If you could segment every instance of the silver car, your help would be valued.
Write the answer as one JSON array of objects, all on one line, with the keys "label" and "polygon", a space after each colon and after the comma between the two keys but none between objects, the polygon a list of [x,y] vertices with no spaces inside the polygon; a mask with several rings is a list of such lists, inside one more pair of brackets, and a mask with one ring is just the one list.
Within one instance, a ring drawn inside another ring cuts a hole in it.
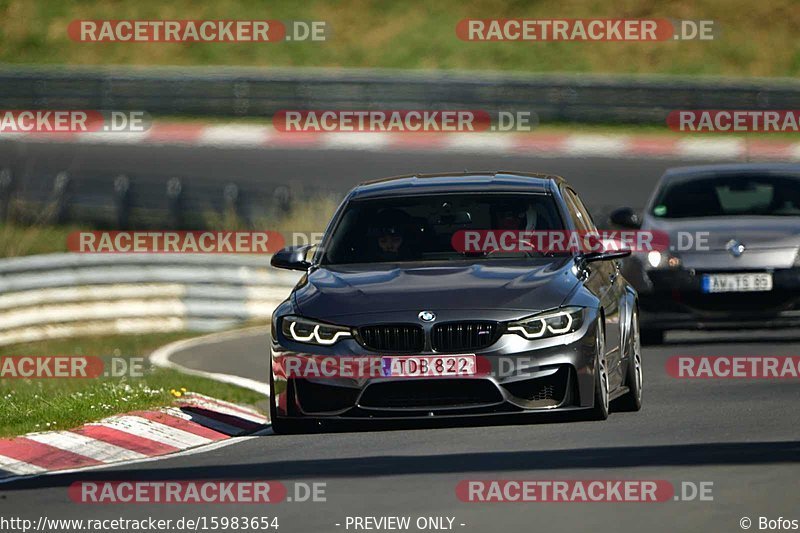
[{"label": "silver car", "polygon": [[610,220],[616,226],[645,230],[668,237],[669,248],[638,251],[623,263],[623,274],[639,292],[641,313],[642,342],[653,344],[663,342],[664,331],[674,329],[736,329],[746,327],[770,328],[800,326],[800,165],[750,163],[670,168],[659,181],[641,216],[631,208],[621,208],[611,213]]}]

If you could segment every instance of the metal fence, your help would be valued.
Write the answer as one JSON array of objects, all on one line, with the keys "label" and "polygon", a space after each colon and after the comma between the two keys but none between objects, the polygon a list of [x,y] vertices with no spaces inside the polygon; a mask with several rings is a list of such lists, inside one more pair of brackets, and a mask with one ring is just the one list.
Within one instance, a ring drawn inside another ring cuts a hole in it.
[{"label": "metal fence", "polygon": [[795,109],[800,107],[800,82],[793,79],[736,79],[695,77],[574,75],[332,69],[150,68],[146,70],[125,69],[7,67],[0,70],[0,103],[4,109],[99,109],[144,110],[154,114],[190,115],[269,116],[282,109],[474,109],[536,112],[542,121],[594,123],[603,122],[662,123],[669,111],[677,109]]},{"label": "metal fence", "polygon": [[50,254],[0,260],[0,346],[48,339],[87,335],[144,333],[188,330],[211,331],[229,328],[253,320],[266,321],[276,306],[287,296],[300,275],[268,268],[269,256],[178,254],[110,254],[106,255]]}]

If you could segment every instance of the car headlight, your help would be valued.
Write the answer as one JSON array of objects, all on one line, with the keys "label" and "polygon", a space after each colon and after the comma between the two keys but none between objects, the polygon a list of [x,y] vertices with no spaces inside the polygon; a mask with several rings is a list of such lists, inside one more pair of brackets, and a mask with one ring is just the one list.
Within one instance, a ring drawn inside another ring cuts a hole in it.
[{"label": "car headlight", "polygon": [[326,346],[333,345],[342,338],[351,337],[350,328],[327,324],[304,318],[293,316],[287,316],[282,319],[282,331],[285,336],[290,339],[298,342]]},{"label": "car headlight", "polygon": [[676,268],[681,266],[681,259],[668,253],[663,253],[656,250],[652,250],[647,253],[647,263],[652,268],[665,268],[663,267]]},{"label": "car headlight", "polygon": [[581,307],[567,307],[561,309],[549,311],[520,320],[509,324],[507,330],[520,335],[527,339],[536,339],[549,338],[561,335],[572,333],[580,329],[583,323],[585,309]]}]

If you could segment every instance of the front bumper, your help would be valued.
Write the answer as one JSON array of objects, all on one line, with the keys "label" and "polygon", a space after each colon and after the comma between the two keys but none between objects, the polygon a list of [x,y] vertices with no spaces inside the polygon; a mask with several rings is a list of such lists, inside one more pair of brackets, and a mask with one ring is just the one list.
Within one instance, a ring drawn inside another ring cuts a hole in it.
[{"label": "front bumper", "polygon": [[[701,270],[684,268],[651,270],[643,269],[640,262],[630,262],[625,275],[638,290],[641,315],[640,320],[644,329],[710,329],[768,328],[800,327],[800,268],[772,269]],[[703,275],[715,273],[749,273],[771,272],[773,279],[773,290],[762,292],[703,293],[702,288]]]},{"label": "front bumper", "polygon": [[[379,358],[388,355],[367,352],[353,340],[340,341],[336,355],[331,349],[298,352],[295,342],[292,350],[273,339],[271,350],[271,368],[276,416],[284,418],[347,419],[403,419],[489,415],[559,411],[589,408],[593,406],[596,334],[596,317],[589,317],[579,331],[562,337],[531,342],[515,334],[504,334],[491,347],[475,354],[488,364],[489,371],[478,376],[462,377],[401,378],[393,377],[286,377],[284,359],[288,356],[362,356]],[[431,353],[421,353],[416,355],[444,355]]]}]

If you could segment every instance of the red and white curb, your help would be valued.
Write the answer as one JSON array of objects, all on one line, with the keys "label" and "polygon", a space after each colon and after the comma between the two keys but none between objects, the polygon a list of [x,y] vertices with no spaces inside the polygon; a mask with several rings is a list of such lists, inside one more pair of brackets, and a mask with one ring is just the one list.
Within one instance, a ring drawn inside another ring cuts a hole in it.
[{"label": "red and white curb", "polygon": [[232,437],[248,434],[264,428],[268,418],[251,409],[196,393],[186,393],[174,406],[152,411],[137,411],[113,416],[72,430],[34,433],[11,439],[0,439],[0,482],[23,476],[136,461],[179,452],[223,441]]},{"label": "red and white curb", "polygon": [[205,124],[156,123],[147,132],[87,133],[17,133],[0,135],[0,141],[7,139],[34,142],[56,142],[135,145],[182,145],[227,148],[314,149],[416,152],[444,152],[501,155],[535,155],[545,157],[637,157],[695,159],[709,160],[720,159],[800,160],[800,142],[766,139],[726,138],[722,135],[702,134],[690,136],[643,136],[621,135],[529,133],[378,133],[365,132],[347,133],[280,132],[269,126],[234,124],[209,125]]}]

